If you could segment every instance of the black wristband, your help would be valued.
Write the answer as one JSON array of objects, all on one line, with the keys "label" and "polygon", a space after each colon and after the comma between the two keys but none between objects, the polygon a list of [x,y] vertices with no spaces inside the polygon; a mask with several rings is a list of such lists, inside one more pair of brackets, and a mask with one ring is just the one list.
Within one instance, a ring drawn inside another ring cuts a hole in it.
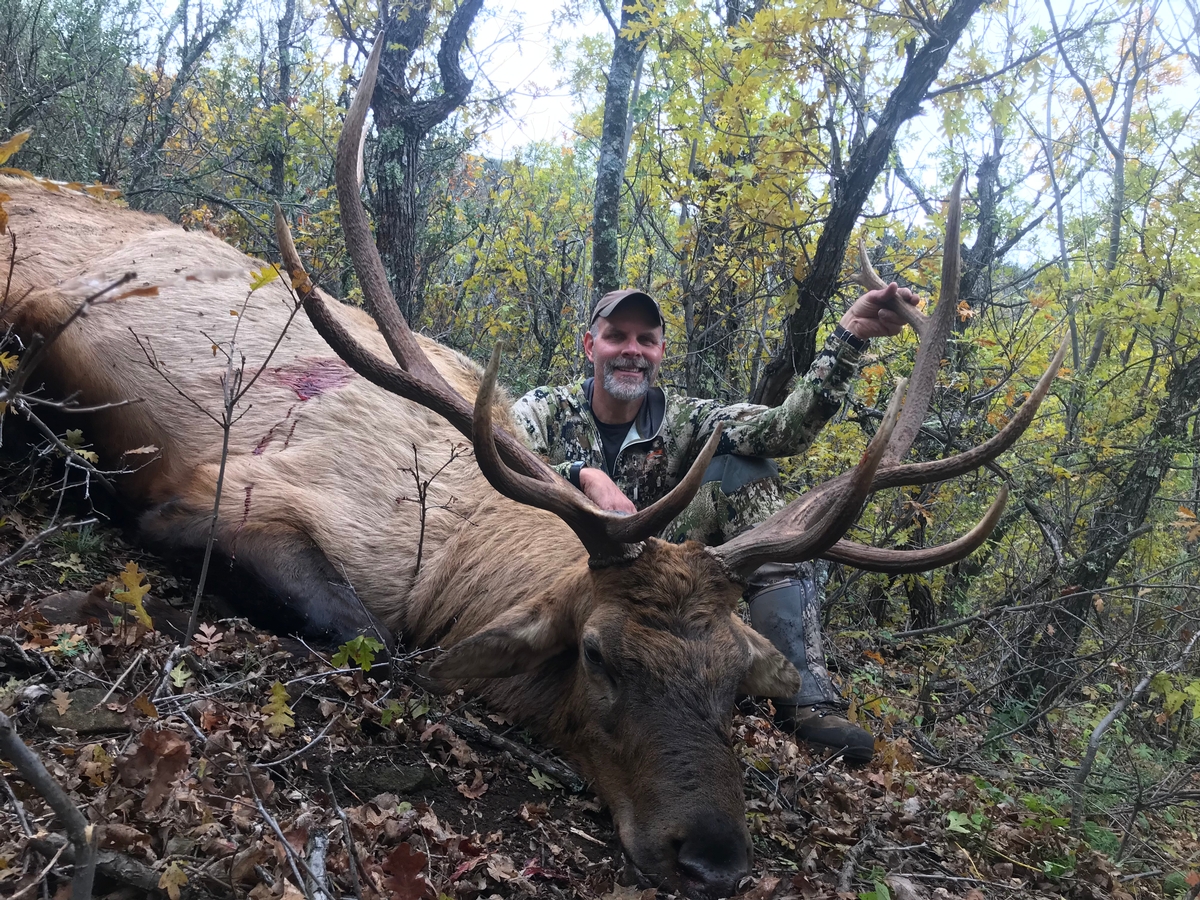
[{"label": "black wristband", "polygon": [[859,337],[844,327],[840,323],[835,327],[834,337],[842,341],[855,350],[860,351],[868,347],[869,339]]},{"label": "black wristband", "polygon": [[579,476],[581,471],[585,466],[585,462],[575,462],[570,466],[568,479],[572,485],[578,489],[582,490]]}]

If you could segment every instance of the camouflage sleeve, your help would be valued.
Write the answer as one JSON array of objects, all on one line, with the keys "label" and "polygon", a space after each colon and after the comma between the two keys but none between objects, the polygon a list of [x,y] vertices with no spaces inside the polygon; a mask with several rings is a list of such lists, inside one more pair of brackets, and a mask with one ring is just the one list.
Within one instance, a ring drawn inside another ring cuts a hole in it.
[{"label": "camouflage sleeve", "polygon": [[[538,387],[526,393],[513,404],[512,411],[513,417],[527,446],[545,460],[551,457],[550,438],[554,414],[553,389],[548,387]],[[554,471],[565,479],[569,479],[572,460],[550,465]]]},{"label": "camouflage sleeve", "polygon": [[711,401],[696,401],[689,415],[691,430],[689,456],[696,454],[719,422],[726,423],[718,452],[773,458],[795,455],[807,449],[823,426],[840,407],[860,364],[861,352],[831,335],[805,375],[798,379],[792,391],[779,407],[769,407],[747,403],[724,405]]}]

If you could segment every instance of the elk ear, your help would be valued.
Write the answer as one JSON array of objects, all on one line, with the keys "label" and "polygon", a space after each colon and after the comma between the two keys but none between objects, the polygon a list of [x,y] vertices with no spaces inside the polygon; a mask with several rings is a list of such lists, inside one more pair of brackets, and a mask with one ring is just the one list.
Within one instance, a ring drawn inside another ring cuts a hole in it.
[{"label": "elk ear", "polygon": [[748,643],[751,657],[750,668],[739,689],[744,694],[761,697],[781,698],[793,696],[800,688],[800,675],[794,666],[765,638],[734,614],[732,618],[735,631],[740,632]]},{"label": "elk ear", "polygon": [[487,629],[450,647],[431,666],[430,675],[444,685],[473,679],[502,678],[529,672],[546,660],[566,648],[575,639],[566,612],[559,604],[553,604],[544,598],[538,597],[523,602],[505,612]]}]

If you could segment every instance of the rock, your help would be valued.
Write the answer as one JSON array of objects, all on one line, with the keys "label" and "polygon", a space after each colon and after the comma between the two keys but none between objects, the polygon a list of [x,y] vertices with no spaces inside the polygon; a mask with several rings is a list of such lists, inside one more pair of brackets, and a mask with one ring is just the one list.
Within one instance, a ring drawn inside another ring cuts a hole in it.
[{"label": "rock", "polygon": [[[104,688],[86,687],[68,692],[69,704],[61,714],[53,698],[40,707],[39,724],[56,729],[69,729],[79,734],[128,731],[124,714],[113,711],[104,706],[93,709],[104,697],[107,692]],[[127,698],[115,693],[107,703],[121,705]]]},{"label": "rock", "polygon": [[362,768],[351,768],[338,773],[342,781],[360,797],[368,798],[387,793],[394,794],[400,797],[433,787],[436,783],[434,773],[426,766],[395,765],[380,761]]}]

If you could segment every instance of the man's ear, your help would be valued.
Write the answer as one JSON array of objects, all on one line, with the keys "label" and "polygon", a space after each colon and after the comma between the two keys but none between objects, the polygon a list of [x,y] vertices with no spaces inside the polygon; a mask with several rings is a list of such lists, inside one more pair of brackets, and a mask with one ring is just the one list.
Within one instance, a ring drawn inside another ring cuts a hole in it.
[{"label": "man's ear", "polygon": [[509,677],[531,671],[547,659],[568,647],[576,638],[566,611],[561,604],[553,604],[542,596],[525,601],[506,611],[485,630],[456,644],[444,652],[431,666],[430,673],[437,681],[447,684],[476,679]]},{"label": "man's ear", "polygon": [[800,676],[793,664],[789,661],[765,638],[734,614],[732,618],[735,630],[743,635],[748,644],[751,657],[751,665],[739,689],[743,693],[753,696],[776,698],[788,698],[800,690]]},{"label": "man's ear", "polygon": [[594,362],[593,354],[594,338],[590,328],[584,332],[582,339],[582,345],[589,362]]}]

